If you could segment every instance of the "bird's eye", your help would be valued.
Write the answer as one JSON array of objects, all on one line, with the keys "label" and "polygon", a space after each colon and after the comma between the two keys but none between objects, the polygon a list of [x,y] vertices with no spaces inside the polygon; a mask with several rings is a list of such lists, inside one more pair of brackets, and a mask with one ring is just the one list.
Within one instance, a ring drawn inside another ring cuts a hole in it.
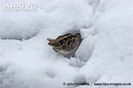
[{"label": "bird's eye", "polygon": [[64,42],[62,41],[58,42],[61,44],[59,45],[63,45]]},{"label": "bird's eye", "polygon": [[56,42],[55,42],[51,44],[53,45],[51,46],[57,47],[60,45]]}]

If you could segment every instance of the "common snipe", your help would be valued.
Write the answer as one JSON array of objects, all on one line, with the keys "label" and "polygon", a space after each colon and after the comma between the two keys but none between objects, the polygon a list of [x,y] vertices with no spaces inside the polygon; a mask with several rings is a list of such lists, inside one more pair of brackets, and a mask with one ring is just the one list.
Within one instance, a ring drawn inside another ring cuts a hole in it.
[{"label": "common snipe", "polygon": [[75,52],[79,46],[82,40],[81,35],[80,33],[70,34],[72,33],[66,33],[68,34],[64,34],[60,36],[55,39],[52,39],[48,38],[49,43],[48,44],[53,47],[53,50],[59,53],[60,54],[61,54],[66,57],[70,57],[74,56]]}]

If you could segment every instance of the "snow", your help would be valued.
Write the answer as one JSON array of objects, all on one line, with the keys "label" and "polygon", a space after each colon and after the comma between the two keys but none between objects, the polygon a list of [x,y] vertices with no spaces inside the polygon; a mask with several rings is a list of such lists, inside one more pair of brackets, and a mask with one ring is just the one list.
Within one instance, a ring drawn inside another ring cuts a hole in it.
[{"label": "snow", "polygon": [[[133,0],[41,0],[37,1],[28,1],[37,4],[37,11],[5,11],[0,9],[0,72],[0,88],[76,88],[87,88],[91,87],[86,85],[82,86],[67,86],[62,83],[83,83],[81,82],[93,83],[97,82],[101,83],[105,82],[110,83],[126,83],[133,83],[133,78],[131,77],[133,73],[133,46],[132,48],[133,42],[133,19]],[[80,30],[83,40],[76,52],[76,56],[69,59],[62,56],[56,54],[48,44],[47,38],[54,38],[60,35],[69,32],[78,31]],[[21,0],[19,0],[19,2],[24,2]]]}]

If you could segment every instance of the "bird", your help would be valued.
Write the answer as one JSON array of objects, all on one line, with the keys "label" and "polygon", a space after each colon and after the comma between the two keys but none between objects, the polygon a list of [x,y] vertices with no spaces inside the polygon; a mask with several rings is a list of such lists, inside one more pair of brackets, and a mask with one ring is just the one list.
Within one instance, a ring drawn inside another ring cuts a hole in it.
[{"label": "bird", "polygon": [[49,41],[48,44],[49,45],[53,48],[53,50],[59,54],[63,55],[65,57],[69,57],[67,58],[74,57],[75,53],[75,52],[78,48],[82,40],[81,35],[81,33],[77,32],[79,33],[73,33],[75,34],[69,33],[68,33],[61,35],[54,39],[48,38],[47,40]]}]

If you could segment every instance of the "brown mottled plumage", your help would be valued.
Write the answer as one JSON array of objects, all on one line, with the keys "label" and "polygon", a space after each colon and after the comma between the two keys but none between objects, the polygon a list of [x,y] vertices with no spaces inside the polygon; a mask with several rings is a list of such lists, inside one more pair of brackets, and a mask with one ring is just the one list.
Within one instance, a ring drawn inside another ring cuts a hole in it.
[{"label": "brown mottled plumage", "polygon": [[73,56],[76,50],[80,44],[82,40],[81,38],[81,34],[79,33],[74,34],[69,33],[62,35],[58,37],[55,39],[50,39],[48,38],[49,43],[48,44],[54,48],[52,49],[59,53],[63,55],[64,56],[69,57]]}]

